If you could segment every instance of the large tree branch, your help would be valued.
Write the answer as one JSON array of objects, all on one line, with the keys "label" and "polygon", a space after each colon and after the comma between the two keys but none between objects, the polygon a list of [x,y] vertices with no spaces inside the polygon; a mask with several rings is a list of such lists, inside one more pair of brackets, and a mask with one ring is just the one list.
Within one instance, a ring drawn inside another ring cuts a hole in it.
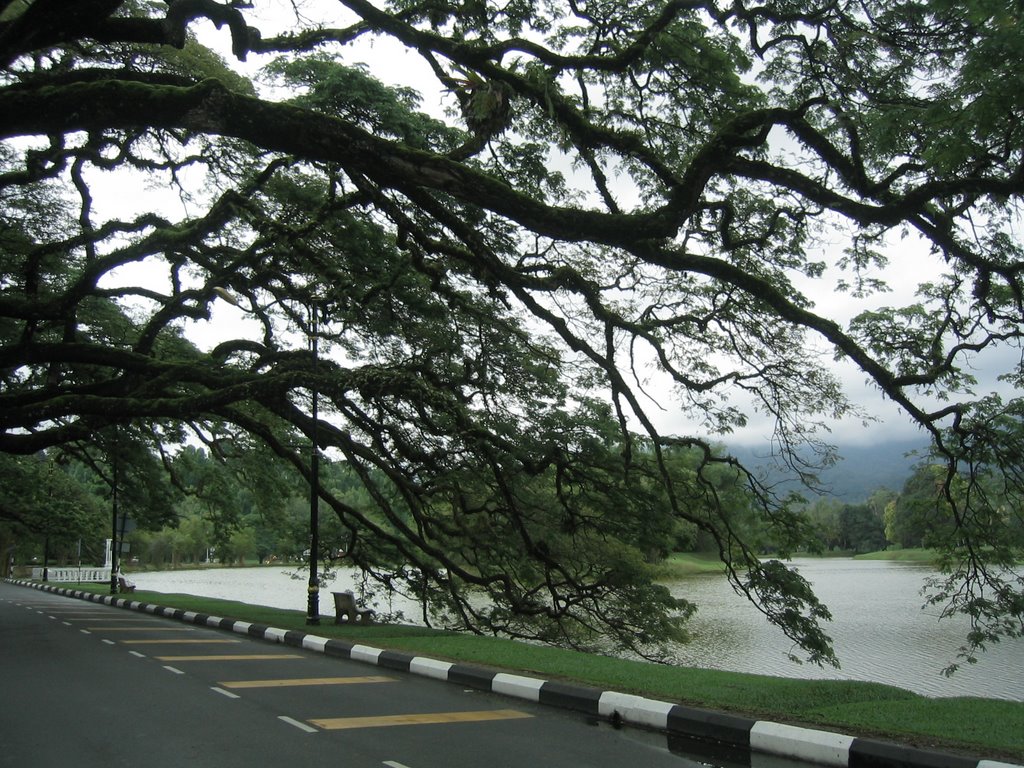
[{"label": "large tree branch", "polygon": [[247,140],[265,149],[289,154],[309,160],[340,164],[351,174],[365,175],[384,187],[399,189],[430,188],[485,208],[550,236],[573,241],[593,239],[614,242],[630,239],[671,236],[676,229],[679,212],[667,207],[649,214],[617,215],[547,205],[479,171],[437,155],[381,139],[346,121],[289,105],[271,103],[229,91],[213,79],[190,87],[152,86],[134,82],[113,81],[40,88],[37,92],[13,88],[0,93],[0,137],[145,127],[178,128]]},{"label": "large tree branch", "polygon": [[153,45],[165,45],[181,48],[185,46],[188,25],[198,18],[206,18],[219,27],[227,25],[231,31],[233,55],[244,61],[248,52],[259,43],[260,33],[256,28],[248,27],[240,10],[232,5],[211,0],[169,0],[165,18],[116,17],[112,15],[124,4],[124,0],[78,0],[70,4],[62,0],[36,0],[19,16],[10,21],[0,23],[0,67],[8,67],[17,57],[86,38],[102,43],[131,43]]}]

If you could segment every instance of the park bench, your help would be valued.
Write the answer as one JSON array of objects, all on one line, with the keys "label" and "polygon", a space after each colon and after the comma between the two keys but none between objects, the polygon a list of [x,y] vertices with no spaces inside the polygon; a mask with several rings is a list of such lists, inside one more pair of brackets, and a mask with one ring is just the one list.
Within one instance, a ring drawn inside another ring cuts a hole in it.
[{"label": "park bench", "polygon": [[352,592],[348,591],[332,592],[334,598],[336,615],[335,624],[347,623],[369,624],[373,622],[374,611],[371,609],[358,607]]},{"label": "park bench", "polygon": [[119,574],[117,577],[118,585],[118,591],[128,593],[133,592],[137,589],[135,583],[129,580],[124,576]]}]

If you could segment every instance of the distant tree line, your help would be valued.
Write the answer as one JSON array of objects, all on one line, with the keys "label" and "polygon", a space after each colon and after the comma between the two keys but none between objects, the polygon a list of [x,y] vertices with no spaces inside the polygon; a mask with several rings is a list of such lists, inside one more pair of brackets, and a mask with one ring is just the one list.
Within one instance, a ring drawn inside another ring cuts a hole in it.
[{"label": "distant tree line", "polygon": [[[216,442],[204,447],[187,446],[171,457],[147,450],[139,432],[106,437],[111,455],[44,452],[30,456],[0,455],[0,478],[10,491],[0,503],[0,549],[20,563],[40,562],[45,554],[51,563],[92,562],[102,558],[103,540],[111,537],[115,473],[120,524],[129,519],[125,560],[136,567],[177,568],[212,562],[226,565],[308,562],[309,553],[309,485],[285,463],[259,447]],[[862,553],[886,549],[927,547],[948,534],[955,521],[945,495],[945,467],[921,462],[898,491],[879,487],[863,502],[847,503],[825,494],[803,504],[804,538],[809,551]],[[779,552],[771,527],[755,513],[758,508],[738,467],[723,460],[708,476],[712,482],[692,486],[691,509],[701,507],[696,492],[713,494],[730,513],[729,523],[768,555]],[[645,516],[644,525],[624,526],[618,535],[634,541],[648,563],[657,563],[673,552],[708,552],[719,546],[705,529],[667,514]],[[373,516],[376,502],[347,463],[324,459],[321,470],[322,493]],[[339,563],[357,544],[355,532],[344,528],[334,516],[321,517],[321,563]],[[680,477],[696,474],[703,453],[690,448],[678,448],[670,458]],[[994,516],[1011,507],[989,482],[987,503]],[[633,489],[637,499],[648,493],[651,507],[659,505],[657,483]],[[1024,527],[1018,519],[1013,530],[1024,540]],[[115,472],[118,455],[123,466]]]},{"label": "distant tree line", "polygon": [[[878,488],[862,503],[844,503],[834,496],[820,496],[806,507],[806,516],[812,525],[821,550],[826,552],[845,551],[857,554],[892,548],[932,548],[958,524],[946,490],[947,477],[945,467],[923,461],[912,471],[899,492],[886,488]],[[1024,540],[1024,522],[1012,513],[1013,503],[992,476],[986,482],[977,484],[972,492],[982,495],[985,512],[991,519],[1007,525],[1011,536]],[[950,486],[953,495],[966,493],[968,484],[958,477]]]},{"label": "distant tree line", "polygon": [[[0,503],[0,546],[5,568],[12,555],[17,564],[42,563],[45,556],[51,564],[102,562],[105,540],[113,536],[116,474],[117,536],[124,539],[123,559],[138,567],[174,568],[209,562],[228,564],[307,561],[309,556],[309,486],[283,462],[265,452],[221,445],[214,448],[186,447],[173,456],[159,456],[139,449],[138,436],[123,435],[122,463],[116,473],[111,459],[49,451],[29,456],[0,455],[0,480],[8,491]],[[323,490],[355,504],[369,504],[369,497],[342,463],[323,462],[321,480]],[[321,517],[322,560],[329,561],[343,554],[348,539],[334,516]]]}]

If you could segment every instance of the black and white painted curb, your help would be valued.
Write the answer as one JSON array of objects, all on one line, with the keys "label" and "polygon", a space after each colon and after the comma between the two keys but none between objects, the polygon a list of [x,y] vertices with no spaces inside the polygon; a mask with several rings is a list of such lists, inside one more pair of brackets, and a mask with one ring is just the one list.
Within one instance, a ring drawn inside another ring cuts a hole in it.
[{"label": "black and white painted curb", "polygon": [[233,632],[260,639],[415,674],[468,687],[571,710],[618,723],[664,732],[671,738],[680,737],[742,750],[748,755],[766,754],[843,768],[1024,768],[1016,764],[971,758],[754,719],[578,685],[538,679],[465,664],[448,662],[294,631],[135,601],[130,599],[56,587],[23,580],[7,580],[13,584]]}]

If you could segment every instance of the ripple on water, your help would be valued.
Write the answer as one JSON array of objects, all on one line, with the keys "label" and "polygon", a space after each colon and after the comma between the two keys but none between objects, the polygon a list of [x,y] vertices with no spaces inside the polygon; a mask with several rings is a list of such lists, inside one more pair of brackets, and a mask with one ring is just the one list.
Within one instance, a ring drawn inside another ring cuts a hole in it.
[{"label": "ripple on water", "polygon": [[932,572],[926,567],[893,562],[844,559],[799,559],[792,562],[812,584],[820,599],[830,607],[834,621],[825,625],[842,665],[839,670],[789,662],[787,652],[797,653],[791,642],[745,599],[734,592],[722,576],[700,576],[669,584],[674,595],[694,601],[699,607],[691,627],[695,640],[678,653],[680,663],[710,668],[790,677],[851,679],[890,684],[930,696],[976,696],[1024,701],[1024,639],[1008,640],[989,648],[976,665],[965,665],[949,679],[941,671],[954,659],[967,631],[966,619],[938,620],[936,609],[922,610],[921,586]]}]

